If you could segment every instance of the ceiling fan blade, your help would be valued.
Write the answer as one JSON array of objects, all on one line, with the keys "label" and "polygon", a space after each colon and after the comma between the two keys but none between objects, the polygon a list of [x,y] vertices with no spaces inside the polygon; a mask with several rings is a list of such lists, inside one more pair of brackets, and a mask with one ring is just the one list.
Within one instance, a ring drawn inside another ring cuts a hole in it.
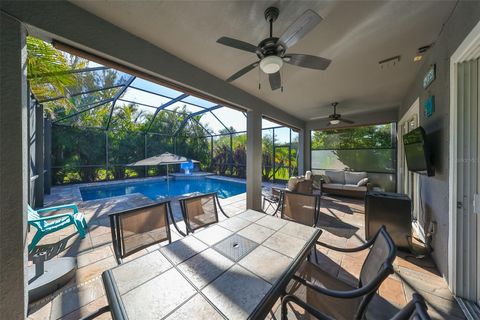
[{"label": "ceiling fan blade", "polygon": [[280,88],[281,86],[281,79],[280,72],[275,72],[277,73],[269,74],[269,79],[270,85],[272,90],[276,90]]},{"label": "ceiling fan blade", "polygon": [[226,80],[227,82],[231,82],[244,75],[258,66],[258,62],[255,62],[243,68],[231,76]]},{"label": "ceiling fan blade", "polygon": [[317,13],[309,9],[305,12],[293,22],[281,36],[278,41],[280,43],[286,48],[291,47],[318,25],[322,19]]},{"label": "ceiling fan blade", "polygon": [[324,70],[331,64],[331,60],[324,58],[310,55],[302,54],[287,54],[284,58],[285,62],[290,64],[306,68],[314,69],[319,70]]},{"label": "ceiling fan blade", "polygon": [[217,40],[217,44],[218,43],[241,50],[253,53],[256,53],[257,47],[249,43],[239,40],[227,37],[222,37]]},{"label": "ceiling fan blade", "polygon": [[351,124],[355,123],[354,122],[354,121],[342,118],[339,119],[339,120],[344,123]]}]

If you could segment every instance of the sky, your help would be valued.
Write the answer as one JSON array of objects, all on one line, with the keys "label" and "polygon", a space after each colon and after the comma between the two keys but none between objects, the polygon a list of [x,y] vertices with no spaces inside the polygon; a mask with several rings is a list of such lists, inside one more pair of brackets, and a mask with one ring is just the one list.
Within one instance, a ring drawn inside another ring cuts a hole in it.
[{"label": "sky", "polygon": [[[122,96],[121,99],[132,101],[143,104],[158,107],[174,98],[183,94],[183,93],[137,77]],[[218,133],[221,129],[233,127],[237,132],[246,131],[246,116],[241,112],[227,107],[223,107],[209,112],[204,113],[201,118],[200,123],[212,130],[212,133]],[[216,104],[206,100],[192,96],[188,97],[167,107],[166,110],[173,110],[177,107],[181,107],[186,106],[187,111],[192,113],[200,111],[204,108],[209,108],[215,106]],[[276,140],[286,143],[290,138],[290,130],[285,127],[279,129],[275,129]],[[262,118],[262,128],[281,127],[279,124]],[[138,108],[148,114],[153,114],[156,109],[146,106],[137,105]],[[163,97],[133,88],[132,87],[142,89],[166,96],[167,97]],[[102,65],[93,62],[89,62],[88,67],[97,67]],[[116,105],[128,104],[128,102],[118,101]]]}]

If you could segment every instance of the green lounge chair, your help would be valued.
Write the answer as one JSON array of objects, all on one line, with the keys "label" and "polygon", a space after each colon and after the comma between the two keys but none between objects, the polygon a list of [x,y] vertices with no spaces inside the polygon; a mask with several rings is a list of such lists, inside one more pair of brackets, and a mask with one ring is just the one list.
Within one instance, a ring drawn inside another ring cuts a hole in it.
[{"label": "green lounge chair", "polygon": [[[37,230],[31,242],[28,247],[28,252],[32,252],[35,247],[42,238],[46,235],[65,228],[73,224],[77,228],[80,238],[84,239],[87,229],[87,224],[83,214],[78,211],[77,205],[73,204],[68,204],[34,210],[28,204],[28,224],[34,226]],[[41,217],[41,213],[52,211],[62,210],[65,209],[70,209],[74,212]]]}]

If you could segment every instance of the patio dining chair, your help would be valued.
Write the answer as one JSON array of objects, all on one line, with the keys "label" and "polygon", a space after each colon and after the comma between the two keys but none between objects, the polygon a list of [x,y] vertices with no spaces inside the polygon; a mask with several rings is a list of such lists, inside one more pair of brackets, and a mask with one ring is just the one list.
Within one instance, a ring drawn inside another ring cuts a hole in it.
[{"label": "patio dining chair", "polygon": [[[412,300],[396,313],[390,320],[431,320],[431,317],[428,315],[427,308],[424,298],[418,293],[413,293]],[[305,304],[305,310],[314,315],[316,319],[321,320],[332,320],[333,318],[322,313],[311,306]],[[300,299],[299,302],[303,303]]]},{"label": "patio dining chair", "polygon": [[274,211],[272,215],[275,216],[277,213],[281,208],[280,200],[281,198],[281,190],[277,188],[273,187],[272,187],[270,191],[271,192],[264,192],[263,195],[263,201],[262,208],[263,212],[267,213],[268,209],[272,208]]},{"label": "patio dining chair", "polygon": [[281,218],[294,221],[308,226],[316,226],[319,218],[320,212],[320,195],[306,194],[284,190],[281,197]]},{"label": "patio dining chair", "polygon": [[417,293],[413,293],[411,301],[390,319],[393,320],[431,320],[431,319],[427,312],[427,307],[424,299],[421,295]]},{"label": "patio dining chair", "polygon": [[[32,240],[28,247],[28,251],[29,253],[33,251],[40,240],[45,236],[49,234],[63,229],[71,225],[75,226],[79,234],[80,238],[84,239],[87,231],[87,223],[82,213],[80,213],[76,204],[65,204],[67,205],[62,205],[34,210],[29,204],[27,208],[28,214],[28,224],[36,228],[37,230]],[[70,208],[71,212],[46,216],[42,216],[43,213],[61,210],[65,210]]]},{"label": "patio dining chair", "polygon": [[282,320],[287,320],[287,303],[293,303],[303,308],[308,313],[320,319],[362,319],[371,300],[383,281],[393,272],[393,264],[396,254],[396,246],[383,225],[374,237],[368,242],[357,248],[338,248],[319,242],[318,243],[331,250],[349,253],[356,252],[371,248],[363,264],[356,286],[352,286],[322,270],[318,265],[309,261],[305,261],[293,279],[285,295],[282,299]]},{"label": "patio dining chair", "polygon": [[196,230],[218,222],[219,221],[218,214],[218,209],[225,217],[230,218],[222,209],[219,202],[217,192],[212,193],[197,195],[180,199],[180,205],[186,226],[187,234],[192,233]]},{"label": "patio dining chair", "polygon": [[171,234],[169,220],[171,209],[170,201],[157,203],[120,212],[112,213],[109,215],[111,228],[111,232],[114,251],[118,265],[122,263],[124,258],[143,249],[161,242],[166,241],[171,242]]}]

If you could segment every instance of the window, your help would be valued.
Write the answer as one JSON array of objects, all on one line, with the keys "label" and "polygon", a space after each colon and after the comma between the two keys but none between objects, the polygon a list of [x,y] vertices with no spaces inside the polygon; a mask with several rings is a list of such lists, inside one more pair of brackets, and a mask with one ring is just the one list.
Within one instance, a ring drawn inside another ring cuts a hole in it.
[{"label": "window", "polygon": [[387,123],[389,124],[374,125],[340,129],[333,129],[317,131],[312,131],[311,165],[313,171],[320,174],[327,170],[336,170],[365,171],[369,173],[369,178],[377,187],[387,191],[395,191],[396,167],[396,123]]}]

